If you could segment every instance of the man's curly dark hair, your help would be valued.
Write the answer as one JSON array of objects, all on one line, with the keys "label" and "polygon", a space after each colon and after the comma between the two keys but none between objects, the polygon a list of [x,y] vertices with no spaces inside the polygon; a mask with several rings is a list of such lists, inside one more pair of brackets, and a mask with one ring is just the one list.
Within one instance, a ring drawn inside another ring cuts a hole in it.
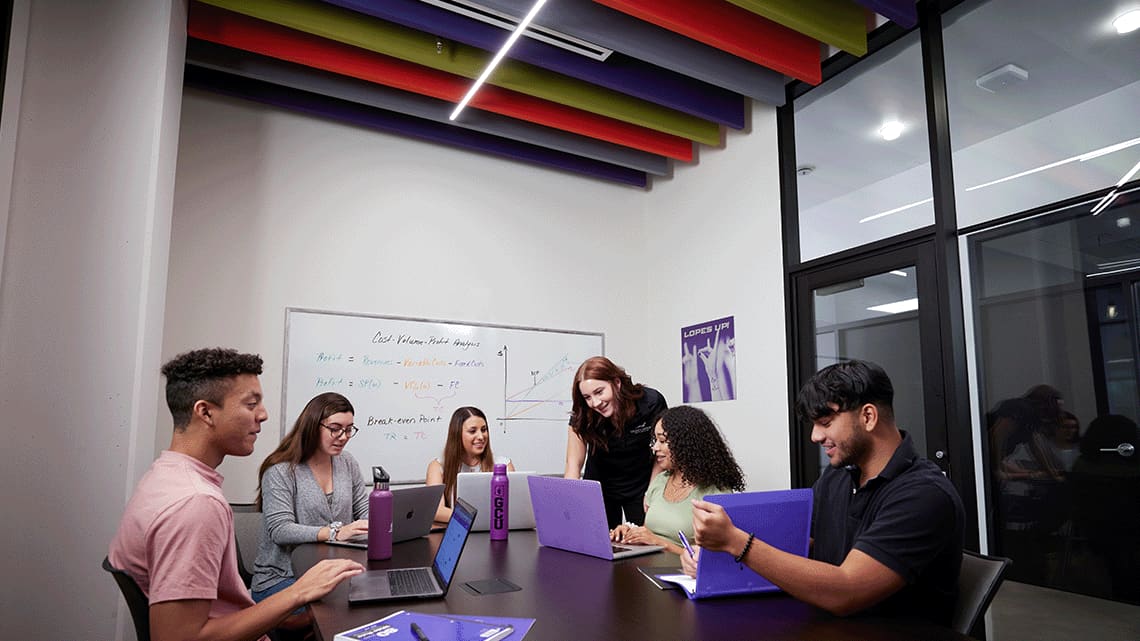
[{"label": "man's curly dark hair", "polygon": [[173,358],[162,367],[161,372],[166,378],[166,400],[172,415],[175,431],[184,431],[189,424],[194,404],[200,399],[221,406],[234,378],[244,374],[261,375],[263,362],[259,355],[238,353],[235,349],[207,348],[183,353]]},{"label": "man's curly dark hair", "polygon": [[738,492],[745,491],[744,475],[716,425],[702,410],[688,406],[678,406],[665,410],[660,419],[675,469],[688,482],[700,487],[710,487]]}]

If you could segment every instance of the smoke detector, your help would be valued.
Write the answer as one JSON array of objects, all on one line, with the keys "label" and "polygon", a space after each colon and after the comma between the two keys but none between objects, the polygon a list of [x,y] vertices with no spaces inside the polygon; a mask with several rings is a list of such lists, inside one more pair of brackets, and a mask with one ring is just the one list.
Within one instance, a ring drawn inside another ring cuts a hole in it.
[{"label": "smoke detector", "polygon": [[796,169],[796,174],[801,177],[806,177],[813,173],[816,167],[812,165],[802,165]]},{"label": "smoke detector", "polygon": [[1028,71],[1014,64],[1007,64],[981,76],[976,79],[976,85],[980,88],[991,93],[996,93],[1027,80],[1029,76]]}]

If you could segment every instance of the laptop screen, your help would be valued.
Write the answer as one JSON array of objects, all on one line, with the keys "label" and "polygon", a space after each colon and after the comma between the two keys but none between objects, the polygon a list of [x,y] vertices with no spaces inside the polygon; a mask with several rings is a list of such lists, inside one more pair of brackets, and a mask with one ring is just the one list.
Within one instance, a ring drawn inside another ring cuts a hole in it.
[{"label": "laptop screen", "polygon": [[461,499],[457,499],[454,509],[433,562],[433,570],[441,585],[445,587],[449,585],[458,563],[459,558],[474,522],[476,514],[476,510]]}]

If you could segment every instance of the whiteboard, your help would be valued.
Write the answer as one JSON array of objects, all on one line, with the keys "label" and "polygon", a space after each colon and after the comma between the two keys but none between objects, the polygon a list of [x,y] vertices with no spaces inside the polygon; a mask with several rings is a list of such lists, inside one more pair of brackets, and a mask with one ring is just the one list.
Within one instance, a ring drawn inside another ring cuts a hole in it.
[{"label": "whiteboard", "polygon": [[341,393],[353,403],[358,433],[345,448],[357,458],[369,484],[373,465],[383,465],[395,483],[423,482],[429,460],[442,456],[450,417],[456,408],[468,405],[480,408],[487,415],[494,455],[510,457],[517,469],[555,475],[563,473],[573,377],[579,365],[589,357],[604,354],[604,334],[598,333],[520,327],[286,308],[282,397],[283,437],[311,397],[330,391]]}]

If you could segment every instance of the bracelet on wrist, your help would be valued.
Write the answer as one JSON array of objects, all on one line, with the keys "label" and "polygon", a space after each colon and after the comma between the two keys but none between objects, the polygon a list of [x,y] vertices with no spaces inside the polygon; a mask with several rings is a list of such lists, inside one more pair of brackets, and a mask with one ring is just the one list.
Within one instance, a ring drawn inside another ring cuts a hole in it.
[{"label": "bracelet on wrist", "polygon": [[754,533],[749,533],[749,536],[745,545],[742,551],[738,556],[734,557],[734,562],[741,563],[749,551],[751,547],[755,537]]}]

